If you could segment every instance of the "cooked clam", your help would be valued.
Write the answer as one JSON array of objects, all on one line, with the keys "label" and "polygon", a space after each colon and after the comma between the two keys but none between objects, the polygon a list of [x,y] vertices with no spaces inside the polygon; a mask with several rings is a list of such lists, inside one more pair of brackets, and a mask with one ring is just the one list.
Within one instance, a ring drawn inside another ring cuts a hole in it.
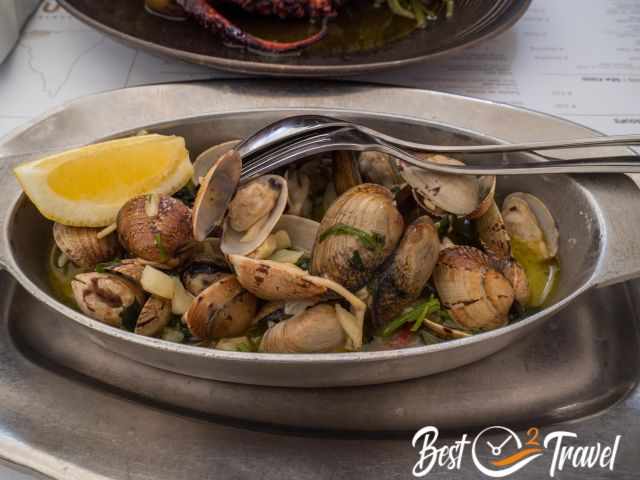
[{"label": "cooked clam", "polygon": [[190,331],[197,337],[201,339],[208,339],[239,336],[245,332],[250,326],[257,310],[257,301],[254,295],[243,288],[233,274],[223,274],[198,295],[185,315],[184,319]]},{"label": "cooked clam", "polygon": [[402,184],[403,180],[399,173],[394,160],[388,155],[384,153],[373,151],[366,151],[359,154],[359,170],[365,182],[367,182],[379,184],[389,188]]},{"label": "cooked clam", "polygon": [[79,307],[87,316],[116,327],[124,326],[133,328],[139,313],[145,300],[144,294],[141,288],[124,278],[116,275],[91,272],[76,275],[71,284],[75,300]]},{"label": "cooked clam", "polygon": [[482,244],[483,248],[498,258],[511,258],[511,240],[501,213],[494,200],[492,200],[490,205],[484,214],[476,219],[476,227],[479,239]]},{"label": "cooked clam", "polygon": [[140,284],[142,273],[146,265],[138,259],[122,259],[124,260],[117,261],[110,265],[105,266],[104,270],[111,273],[115,273],[123,276],[137,284]]},{"label": "cooked clam", "polygon": [[290,166],[285,175],[288,187],[288,212],[290,215],[303,216],[307,217],[311,215],[312,210],[311,193],[311,181],[309,177],[299,169]]},{"label": "cooked clam", "polygon": [[229,258],[240,283],[245,288],[260,298],[267,300],[281,300],[304,299],[323,295],[328,289],[323,286],[309,281],[310,276],[308,272],[292,264],[278,262],[267,260],[259,260],[232,254]]},{"label": "cooked clam", "polygon": [[234,148],[240,141],[238,140],[232,140],[215,145],[202,152],[196,159],[193,164],[194,173],[192,179],[193,183],[197,186],[201,183],[201,179],[204,179],[209,171],[218,160],[225,154]]},{"label": "cooked clam", "polygon": [[[466,175],[454,175],[430,171],[417,167],[404,164],[400,162],[399,167],[400,174],[412,188],[415,199],[428,212],[436,216],[441,216],[450,213],[461,216],[471,215],[480,215],[482,210],[486,205],[486,198],[493,195],[493,186],[496,178],[488,176],[478,177]],[[464,165],[461,161],[442,155],[432,155],[428,156],[422,155],[427,160],[437,163],[453,165]]]},{"label": "cooked clam", "polygon": [[432,220],[424,215],[412,223],[406,230],[399,244],[390,261],[377,280],[373,297],[371,308],[374,326],[378,328],[383,326],[399,314],[419,297],[431,276],[439,255],[440,243],[437,230]]},{"label": "cooked clam", "polygon": [[101,229],[97,228],[66,226],[56,222],[53,227],[53,234],[55,242],[59,249],[77,266],[83,268],[92,268],[98,263],[110,260],[117,256],[121,248],[118,242],[117,236],[113,233],[101,238],[97,237]]},{"label": "cooked clam", "polygon": [[246,255],[260,246],[269,235],[287,207],[288,195],[287,183],[284,178],[276,175],[265,175],[248,183],[240,188],[229,205],[228,212],[224,225],[221,249],[226,254]]},{"label": "cooked clam", "polygon": [[361,184],[344,193],[331,206],[322,219],[312,254],[311,274],[328,277],[352,291],[356,291],[366,284],[373,274],[392,253],[399,241],[404,229],[404,220],[394,204],[392,193],[385,187],[374,184]]},{"label": "cooked clam", "polygon": [[319,304],[273,326],[263,336],[258,351],[276,353],[317,353],[338,351],[344,348],[346,336],[339,319],[335,306],[327,304]]},{"label": "cooked clam", "polygon": [[527,275],[523,267],[513,258],[509,258],[500,260],[500,271],[510,283],[514,292],[514,298],[520,305],[525,306],[529,305],[530,297],[530,290]]},{"label": "cooked clam", "polygon": [[194,202],[193,221],[192,225],[193,235],[196,241],[202,241],[221,223],[230,201],[235,192],[240,179],[242,161],[238,153],[234,150],[230,150],[217,159],[201,182]]},{"label": "cooked clam", "polygon": [[[121,207],[116,223],[102,230],[54,225],[54,240],[48,265],[52,286],[61,298],[73,296],[84,313],[103,322],[141,334],[204,347],[247,351],[307,353],[361,351],[364,340],[378,334],[381,345],[366,348],[401,348],[420,343],[428,345],[500,327],[542,304],[553,290],[557,276],[558,229],[550,213],[538,198],[521,192],[508,195],[501,210],[495,200],[496,177],[445,174],[409,165],[394,157],[376,152],[336,152],[313,156],[269,174],[241,181],[242,162],[233,140],[206,150],[196,160],[193,182],[200,185],[196,195],[191,183],[173,197],[152,193],[132,198]],[[459,166],[463,162],[441,155],[427,155],[424,160]],[[97,273],[78,274],[94,267]],[[171,322],[181,317],[182,325]]]},{"label": "cooked clam", "polygon": [[337,151],[333,153],[333,181],[337,195],[341,195],[352,188],[363,183],[361,178],[358,160],[352,152],[346,151]]},{"label": "cooked clam", "polygon": [[514,300],[514,289],[503,274],[497,271],[489,256],[476,248],[465,246],[460,246],[447,249],[441,252],[440,257],[434,271],[434,282],[442,303],[446,306],[454,320],[463,327],[470,330],[485,330],[494,329],[507,323],[508,313]]},{"label": "cooked clam", "polygon": [[542,259],[548,259],[556,256],[558,249],[559,233],[554,218],[541,200],[531,194],[516,192],[507,196],[503,202],[502,213],[507,231],[514,240],[522,243],[529,249],[534,252]]},{"label": "cooked clam", "polygon": [[130,200],[120,209],[117,219],[118,235],[121,243],[131,254],[145,260],[165,264],[175,259],[192,238],[191,225],[191,210],[179,200],[163,194],[149,194],[139,196]]},{"label": "cooked clam", "polygon": [[194,261],[189,264],[181,274],[181,281],[187,291],[196,296],[200,294],[204,290],[217,280],[221,278],[221,275],[226,275],[214,264],[209,262],[199,261]]},{"label": "cooked clam", "polygon": [[136,323],[134,332],[141,335],[148,336],[153,336],[158,334],[169,322],[171,318],[171,301],[158,296],[152,295],[146,302],[141,310]]}]

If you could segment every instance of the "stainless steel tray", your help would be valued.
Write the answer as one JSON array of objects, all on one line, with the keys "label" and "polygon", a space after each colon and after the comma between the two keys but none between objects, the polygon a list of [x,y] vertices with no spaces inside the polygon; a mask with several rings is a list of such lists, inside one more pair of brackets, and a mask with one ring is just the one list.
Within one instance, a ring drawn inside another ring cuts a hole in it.
[{"label": "stainless steel tray", "polygon": [[[380,352],[317,354],[269,354],[230,352],[175,344],[118,330],[91,319],[53,299],[44,266],[52,228],[25,197],[16,192],[17,184],[10,174],[10,164],[0,165],[1,196],[15,201],[0,213],[0,223],[4,223],[0,240],[0,261],[35,298],[68,317],[78,343],[92,341],[113,352],[138,362],[189,377],[255,385],[308,388],[372,385],[426,376],[466,365],[488,356],[530,334],[587,289],[629,279],[640,272],[640,257],[634,253],[640,233],[640,210],[632,206],[640,203],[640,189],[624,175],[542,176],[519,176],[499,181],[501,195],[510,191],[527,191],[538,195],[551,209],[561,228],[560,256],[563,272],[551,306],[522,320],[496,330],[432,346]],[[248,134],[278,118],[307,110],[356,119],[379,129],[408,138],[445,144],[530,139],[545,139],[595,135],[592,131],[545,115],[479,100],[420,90],[329,82],[232,81],[200,84],[178,84],[119,90],[77,100],[0,143],[0,153],[72,144],[97,141],[108,136],[136,132],[141,128],[184,135],[193,155],[217,142]],[[608,148],[603,155],[626,154],[626,149]],[[584,150],[574,155],[590,155],[594,150]]]},{"label": "stainless steel tray", "polygon": [[536,425],[569,420],[594,414],[609,407],[633,389],[640,371],[637,320],[626,284],[591,291],[522,341],[480,362],[451,371],[419,379],[376,386],[341,388],[285,388],[244,385],[190,377],[154,368],[113,353],[78,335],[68,318],[52,312],[19,287],[9,301],[7,314],[16,342],[25,356],[42,365],[60,365],[147,400],[204,414],[287,426],[326,429],[372,431],[412,430],[424,425],[435,425],[448,430],[466,430],[487,424]]},{"label": "stainless steel tray", "polygon": [[[590,291],[543,326],[501,352],[478,363],[432,377],[372,387],[297,389],[246,386],[182,376],[150,367],[105,350],[80,332],[81,326],[52,312],[27,294],[6,273],[0,276],[0,457],[57,478],[99,479],[106,478],[151,479],[198,478],[409,478],[417,454],[410,444],[411,430],[429,423],[449,432],[472,430],[494,424],[528,427],[534,423],[548,431],[551,424],[577,433],[582,444],[624,436],[615,472],[598,472],[598,477],[634,478],[640,465],[636,447],[640,442],[640,392],[636,387],[640,371],[639,339],[640,281]],[[113,119],[89,114],[107,106],[113,92],[71,103],[51,114],[45,124],[31,125],[0,146],[0,154],[18,153],[26,144],[33,149],[84,141],[138,127],[129,118],[148,124],[160,122],[169,114],[160,106],[140,113],[139,97],[143,91],[158,100],[171,98],[173,117],[188,117],[204,109],[173,98],[172,85],[117,92],[121,104],[132,109],[115,125]],[[388,97],[389,89],[351,86],[333,84],[308,82],[296,89],[326,108],[350,108],[367,98],[376,111],[392,110],[403,115],[422,107],[424,116],[443,124],[452,123],[478,130],[496,105],[479,101],[463,118],[456,97],[424,92],[421,104],[405,104],[397,100],[411,96],[405,88]],[[233,88],[218,87],[213,112],[223,103],[234,110],[251,101],[253,108],[295,107],[295,99],[288,99],[286,93],[264,96],[287,85],[276,82],[237,82]],[[511,140],[525,140],[535,125],[538,138],[557,138],[584,133],[584,128],[558,120],[541,125],[532,114],[513,110],[514,121],[522,122],[522,137]],[[548,475],[548,463],[534,463],[517,477],[538,479]],[[507,137],[513,126],[497,124],[495,136]],[[81,131],[65,128],[78,121],[78,115],[89,120]],[[180,89],[184,92],[200,93],[209,87],[196,84]],[[459,478],[477,478],[478,471],[468,468],[459,473]],[[562,478],[583,478],[583,471],[563,473]],[[68,133],[62,139],[56,134],[63,126]],[[429,112],[430,106],[440,113],[435,119]],[[448,471],[441,471],[440,479],[452,476]],[[203,142],[210,132],[202,131]],[[300,430],[303,425],[317,430]]]},{"label": "stainless steel tray", "polygon": [[[294,478],[302,480],[409,478],[418,453],[409,445],[413,432],[397,431],[415,427],[420,421],[440,427],[442,443],[458,439],[460,431],[469,433],[494,424],[528,427],[536,424],[544,434],[559,429],[577,433],[580,444],[611,441],[616,435],[623,435],[614,472],[569,470],[558,477],[564,479],[602,478],[636,479],[640,461],[636,448],[640,441],[640,389],[632,390],[640,374],[638,348],[640,281],[595,291],[530,337],[492,357],[470,367],[416,381],[373,387],[312,391],[256,388],[183,378],[114,356],[89,343],[79,345],[68,331],[68,323],[31,299],[7,274],[0,274],[0,457],[15,468],[27,468],[56,479],[101,480],[173,480],[177,478],[261,478],[267,480]],[[267,417],[275,404],[281,412],[277,418],[283,423],[320,423],[330,417],[337,427],[374,428],[377,416],[392,417],[395,432],[324,432],[268,426],[245,421]],[[535,480],[548,477],[549,460],[531,463],[515,477]],[[441,469],[429,477],[473,479],[479,475],[466,456],[464,469],[454,473]],[[306,420],[293,414],[292,422],[281,411],[295,402],[297,407],[310,403]],[[243,420],[226,420],[218,414],[237,415]]]}]

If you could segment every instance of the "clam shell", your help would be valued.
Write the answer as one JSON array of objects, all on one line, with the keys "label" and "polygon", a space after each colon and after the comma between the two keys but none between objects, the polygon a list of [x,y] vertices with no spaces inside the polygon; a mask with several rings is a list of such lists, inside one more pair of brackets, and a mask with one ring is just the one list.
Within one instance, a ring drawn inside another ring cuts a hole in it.
[{"label": "clam shell", "polygon": [[[411,187],[415,200],[426,210],[434,216],[442,216],[448,213],[475,218],[483,214],[489,207],[495,192],[496,176],[483,176],[457,175],[435,172],[404,164],[399,161],[400,174]],[[431,162],[453,165],[465,165],[461,161],[442,155],[421,155],[417,155]]]},{"label": "clam shell", "polygon": [[[477,209],[480,203],[480,188],[478,178],[467,175],[455,175],[429,171],[421,168],[400,163],[400,174],[408,184],[412,187],[414,196],[417,202],[427,210],[437,216],[441,216],[447,212],[461,216],[470,214]],[[461,161],[441,155],[422,156],[431,162],[454,165],[464,165]]]},{"label": "clam shell", "polygon": [[105,267],[105,270],[114,273],[121,275],[134,282],[139,285],[142,276],[142,272],[145,268],[145,264],[141,262],[137,259],[124,259],[114,265]]},{"label": "clam shell", "polygon": [[379,184],[389,188],[403,183],[403,179],[400,176],[397,169],[395,160],[387,154],[375,151],[366,151],[359,154],[359,169],[364,180],[367,182]]},{"label": "clam shell", "polygon": [[489,207],[484,214],[476,219],[476,227],[480,241],[485,249],[493,255],[499,258],[507,258],[511,257],[511,240],[501,213],[496,203],[492,200]]},{"label": "clam shell", "polygon": [[515,300],[522,306],[527,306],[530,302],[530,292],[528,279],[524,268],[514,259],[506,259],[502,261],[501,272],[513,287]]},{"label": "clam shell", "polygon": [[111,260],[117,256],[121,249],[116,234],[112,233],[102,238],[96,236],[101,229],[97,228],[66,226],[56,222],[53,227],[53,232],[54,240],[59,249],[77,266],[83,268],[91,268],[101,262]]},{"label": "clam shell", "polygon": [[193,237],[198,241],[203,241],[222,220],[232,197],[235,192],[239,182],[242,163],[240,156],[235,150],[230,150],[216,161],[208,172],[199,188],[194,202],[193,215]]},{"label": "clam shell", "polygon": [[483,176],[478,178],[479,186],[479,194],[480,202],[477,208],[467,216],[471,219],[475,219],[484,215],[491,207],[495,203],[494,199],[497,180],[495,176]]},{"label": "clam shell", "polygon": [[344,346],[346,339],[344,331],[338,319],[334,306],[327,304],[321,304],[312,307],[293,317],[278,323],[265,332],[259,347],[259,351],[275,353],[318,353],[338,351]]},{"label": "clam shell", "polygon": [[440,248],[440,242],[437,230],[431,219],[426,215],[415,220],[406,230],[392,258],[380,276],[375,288],[372,305],[373,323],[376,328],[382,327],[398,315],[418,298],[429,280],[438,259]]},{"label": "clam shell", "polygon": [[435,285],[442,303],[448,308],[451,315],[463,328],[474,330],[487,330],[497,328],[507,323],[509,310],[514,300],[514,291],[508,280],[495,269],[495,263],[485,254],[476,248],[465,246],[448,248],[442,252],[433,273]]},{"label": "clam shell", "polygon": [[266,260],[257,260],[237,255],[230,255],[229,260],[232,265],[241,285],[258,297],[265,300],[290,300],[311,298],[325,293],[327,288],[315,284],[307,280],[308,273],[294,265]]},{"label": "clam shell", "polygon": [[257,299],[242,287],[234,275],[230,274],[223,274],[219,279],[204,290],[196,297],[184,317],[187,325],[191,332],[199,338],[204,339],[231,337],[239,336],[249,328],[256,313],[257,307]]},{"label": "clam shell", "polygon": [[148,215],[147,204],[150,200],[148,195],[142,195],[127,201],[120,210],[117,217],[117,224],[118,236],[121,243],[129,253],[144,260],[161,263],[166,263],[173,259],[186,244],[192,240],[191,224],[192,218],[191,210],[179,200],[164,194],[160,194],[155,215]]},{"label": "clam shell", "polygon": [[362,183],[362,179],[360,173],[358,161],[353,153],[349,151],[335,151],[333,154],[333,176],[336,193],[340,195],[352,188]]},{"label": "clam shell", "polygon": [[234,148],[241,140],[231,140],[220,144],[215,145],[204,151],[199,155],[194,162],[193,167],[194,171],[192,179],[194,185],[198,186],[200,183],[200,179],[205,177],[207,173],[218,160],[223,155]]},{"label": "clam shell", "polygon": [[555,220],[543,202],[533,195],[526,193],[516,192],[507,196],[503,202],[502,213],[506,227],[512,237],[528,243],[532,249],[540,254],[543,259],[554,258],[557,254],[559,243],[559,232]]},{"label": "clam shell", "polygon": [[122,316],[128,308],[133,308],[139,310],[144,303],[145,297],[141,288],[128,281],[124,278],[116,275],[93,272],[77,274],[72,281],[71,285],[76,302],[83,313],[90,317],[112,326],[118,327],[122,326]]},{"label": "clam shell", "polygon": [[245,238],[246,232],[239,232],[231,228],[229,217],[225,220],[221,245],[221,251],[227,255],[245,255],[255,250],[270,234],[280,219],[287,205],[288,197],[288,193],[287,182],[283,177],[275,175],[266,175],[260,178],[278,184],[280,192],[274,208],[271,211],[260,226],[259,230],[248,239]]},{"label": "clam shell", "polygon": [[[342,285],[351,291],[356,291],[367,283],[373,274],[392,253],[399,241],[404,229],[404,220],[394,204],[394,198],[390,190],[380,185],[367,183],[356,186],[339,197],[331,206],[322,219],[312,254],[311,273],[329,278]],[[320,241],[323,232],[339,224],[350,226],[370,234],[375,233],[384,237],[384,243],[381,248],[372,250],[365,247],[358,238],[351,235],[331,235]],[[357,250],[360,260],[354,264],[354,254]]]},{"label": "clam shell", "polygon": [[281,217],[273,230],[276,232],[282,230],[286,231],[290,238],[293,249],[303,251],[308,254],[311,254],[320,224],[313,220],[293,215],[285,215]]},{"label": "clam shell", "polygon": [[146,302],[140,312],[135,328],[135,333],[145,336],[153,336],[158,334],[169,322],[171,318],[171,301],[154,295],[152,295]]}]

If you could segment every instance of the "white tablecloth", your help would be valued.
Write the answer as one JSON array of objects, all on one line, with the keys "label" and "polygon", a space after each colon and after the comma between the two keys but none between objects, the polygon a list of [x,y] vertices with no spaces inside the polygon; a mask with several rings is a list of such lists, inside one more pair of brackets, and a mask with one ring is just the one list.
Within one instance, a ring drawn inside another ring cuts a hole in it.
[{"label": "white tablecloth", "polygon": [[[640,132],[640,2],[635,0],[535,0],[525,16],[511,31],[462,53],[402,70],[367,77],[363,80],[441,90],[525,106],[564,117],[608,133]],[[52,0],[46,0],[27,25],[14,51],[0,67],[0,136],[29,119],[64,101],[101,91],[148,83],[225,77],[229,74],[154,56],[122,45],[80,23],[65,12]]]}]

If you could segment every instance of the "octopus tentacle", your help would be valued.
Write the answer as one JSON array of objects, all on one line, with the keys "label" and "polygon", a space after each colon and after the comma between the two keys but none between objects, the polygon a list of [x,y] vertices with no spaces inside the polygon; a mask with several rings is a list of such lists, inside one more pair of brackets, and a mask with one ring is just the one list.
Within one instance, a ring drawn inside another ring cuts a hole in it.
[{"label": "octopus tentacle", "polygon": [[246,46],[264,51],[280,53],[288,52],[301,49],[316,43],[324,37],[327,31],[327,25],[326,18],[323,19],[320,31],[300,40],[288,42],[273,41],[256,37],[242,30],[221,14],[206,0],[177,0],[177,2],[186,12],[194,17],[202,26],[215,32],[220,32],[227,37],[232,39]]}]

